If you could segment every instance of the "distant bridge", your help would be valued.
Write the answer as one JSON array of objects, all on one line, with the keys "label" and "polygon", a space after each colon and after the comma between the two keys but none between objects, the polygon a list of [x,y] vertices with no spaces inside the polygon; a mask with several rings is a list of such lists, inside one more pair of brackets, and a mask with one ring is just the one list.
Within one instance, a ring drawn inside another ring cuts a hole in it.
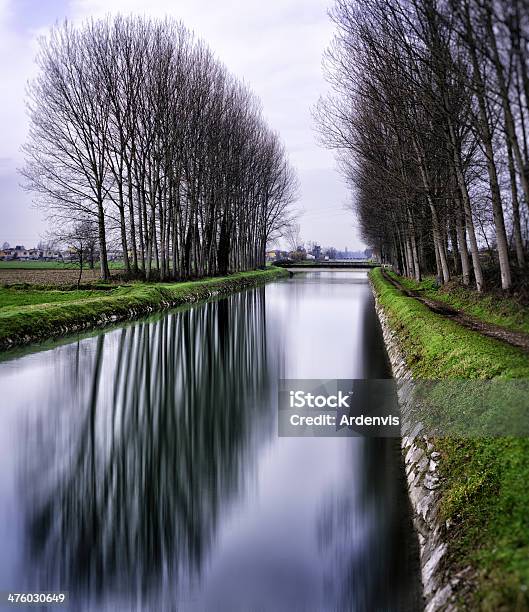
[{"label": "distant bridge", "polygon": [[297,271],[323,269],[371,269],[379,266],[382,264],[370,261],[354,260],[304,260],[300,261],[286,260],[282,260],[272,264],[276,266],[286,268],[292,271]]}]

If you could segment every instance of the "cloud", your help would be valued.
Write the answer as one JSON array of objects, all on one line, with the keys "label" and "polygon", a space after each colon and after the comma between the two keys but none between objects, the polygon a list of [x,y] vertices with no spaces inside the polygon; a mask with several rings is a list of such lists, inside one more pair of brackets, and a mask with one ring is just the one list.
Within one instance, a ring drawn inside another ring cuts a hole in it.
[{"label": "cloud", "polygon": [[[23,102],[25,81],[32,75],[37,34],[66,17],[77,23],[87,18],[119,13],[162,17],[168,15],[180,20],[200,38],[206,41],[216,55],[233,74],[245,81],[262,101],[263,113],[271,127],[279,132],[300,175],[302,196],[301,206],[308,212],[326,211],[329,197],[341,206],[349,197],[342,181],[335,169],[333,154],[317,145],[310,109],[327,87],[321,72],[321,56],[332,37],[333,27],[327,16],[327,9],[331,0],[206,0],[130,0],[56,0],[40,4],[39,14],[35,15],[35,3],[28,0],[0,0],[0,51],[4,59],[0,64],[0,93],[5,102],[0,107],[0,120],[7,130],[0,146],[0,156],[20,160],[19,150],[27,130]],[[337,222],[330,228],[331,216],[326,224],[325,237],[319,237],[323,223],[315,223],[308,214],[301,221],[304,236],[311,239],[355,247],[360,245],[349,224]],[[27,206],[27,194],[20,193],[21,206]],[[311,177],[319,176],[322,182],[316,185]]]},{"label": "cloud", "polygon": [[[277,2],[227,0],[220,2],[213,0],[191,0],[176,2],[164,0],[150,0],[148,14],[156,16],[170,15],[181,20],[201,38],[205,40],[232,73],[245,80],[262,101],[265,115],[273,127],[279,131],[289,147],[297,150],[301,142],[309,152],[322,163],[330,163],[326,152],[317,151],[312,131],[310,109],[325,86],[320,70],[321,56],[332,35],[331,25],[326,15],[327,2],[323,0],[304,1],[300,0],[284,0]],[[73,0],[72,15],[78,20],[95,15],[103,16],[111,13],[128,13],[145,14],[145,2],[141,0]],[[295,163],[300,166],[311,162],[300,155],[296,155]]]}]

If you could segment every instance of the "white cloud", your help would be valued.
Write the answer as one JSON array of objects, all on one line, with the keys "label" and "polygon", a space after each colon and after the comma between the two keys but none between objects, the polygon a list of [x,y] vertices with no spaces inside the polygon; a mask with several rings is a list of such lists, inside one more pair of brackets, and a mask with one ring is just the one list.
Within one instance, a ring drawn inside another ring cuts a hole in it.
[{"label": "white cloud", "polygon": [[[231,0],[220,2],[213,0],[182,0],[178,2],[163,0],[150,0],[147,14],[157,16],[170,15],[182,20],[186,26],[206,41],[231,72],[245,80],[262,101],[265,115],[273,127],[279,131],[289,147],[298,150],[301,140],[309,157],[296,154],[295,165],[306,167],[311,164],[329,164],[329,155],[317,148],[312,131],[310,109],[325,86],[320,70],[321,56],[332,35],[332,27],[326,15],[327,0],[285,0],[264,2],[260,0]],[[147,12],[144,0],[73,0],[72,14],[77,20],[89,16],[121,12],[143,14]]]},{"label": "white cloud", "polygon": [[14,142],[22,143],[25,133],[24,107],[23,103],[25,80],[22,75],[30,71],[31,65],[30,42],[26,40],[10,29],[9,25],[10,19],[10,8],[6,0],[0,0],[0,57],[4,58],[0,65],[0,95],[2,102],[0,106],[0,124],[2,128],[3,135],[0,141],[0,157],[7,158],[12,158],[14,153],[13,146]]},{"label": "white cloud", "polygon": [[24,100],[26,83],[33,71],[33,58],[36,48],[34,39],[16,31],[12,26],[15,6],[7,0],[0,0],[0,76],[0,124],[2,128],[2,137],[0,141],[0,157],[2,161],[0,168],[0,209],[2,233],[0,240],[6,239],[11,242],[25,241],[29,244],[36,242],[40,233],[43,229],[43,224],[39,214],[31,208],[31,197],[20,189],[17,170],[22,160],[20,148],[26,137],[27,125]]},{"label": "white cloud", "polygon": [[[339,176],[334,170],[335,164],[332,154],[317,145],[310,109],[327,87],[321,72],[321,56],[332,37],[333,27],[326,13],[331,0],[150,0],[70,0],[62,14],[47,15],[47,27],[66,16],[73,21],[80,21],[88,17],[132,13],[157,17],[168,15],[180,20],[206,42],[232,73],[244,80],[262,101],[264,115],[271,126],[279,132],[300,175],[301,181],[301,205],[308,213],[301,221],[304,238],[339,245],[358,246],[347,216],[336,217],[310,214],[328,208],[330,198],[335,209],[347,202],[348,194]],[[26,130],[23,100],[24,84],[33,71],[32,59],[35,49],[35,32],[17,33],[10,27],[9,10],[14,10],[16,0],[0,0],[0,52],[5,59],[0,66],[0,94],[7,103],[0,106],[0,122],[9,129],[0,146],[0,157],[16,158]],[[322,182],[316,188],[310,176],[319,176]]]}]

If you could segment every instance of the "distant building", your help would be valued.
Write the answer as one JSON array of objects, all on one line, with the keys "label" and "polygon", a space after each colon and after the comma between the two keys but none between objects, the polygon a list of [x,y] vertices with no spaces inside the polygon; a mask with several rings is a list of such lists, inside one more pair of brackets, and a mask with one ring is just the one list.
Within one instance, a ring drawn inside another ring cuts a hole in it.
[{"label": "distant building", "polygon": [[294,251],[292,251],[288,253],[288,258],[293,259],[291,260],[299,261],[303,260],[307,258],[307,253],[304,247],[300,246]]},{"label": "distant building", "polygon": [[276,250],[271,250],[267,252],[266,253],[266,261],[271,262],[277,261],[282,259],[286,259],[288,256],[288,252],[277,249],[274,249]]},{"label": "distant building", "polygon": [[317,244],[314,244],[310,252],[308,253],[311,254],[314,258],[314,259],[318,260],[322,259],[322,253],[321,246]]},{"label": "distant building", "polygon": [[46,249],[41,251],[41,257],[42,259],[51,260],[58,260],[63,259],[63,254],[61,251],[49,249]]},{"label": "distant building", "polygon": [[32,260],[38,260],[42,258],[42,254],[41,256],[42,251],[39,249],[29,249],[29,259]]},{"label": "distant building", "polygon": [[0,260],[10,260],[14,258],[14,255],[15,249],[11,248],[5,248],[1,250],[0,251]]},{"label": "distant building", "polygon": [[61,260],[67,257],[68,252],[63,252],[59,250],[49,249],[44,249],[33,249],[29,252],[36,254],[30,258],[32,259],[50,261],[54,261]]},{"label": "distant building", "polygon": [[22,245],[16,245],[14,250],[14,254],[13,258],[15,259],[22,260],[29,260],[30,258],[30,252]]},{"label": "distant building", "polygon": [[13,248],[5,248],[0,251],[0,260],[6,261],[11,260],[27,261],[38,260],[59,260],[63,258],[62,252],[57,250],[33,248],[31,249],[27,249],[22,245],[17,245]]}]

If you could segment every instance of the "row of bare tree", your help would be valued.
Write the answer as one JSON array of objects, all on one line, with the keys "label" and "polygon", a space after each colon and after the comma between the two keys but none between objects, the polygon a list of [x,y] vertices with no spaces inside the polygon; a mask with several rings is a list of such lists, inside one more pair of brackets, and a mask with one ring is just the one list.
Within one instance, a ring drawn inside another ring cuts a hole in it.
[{"label": "row of bare tree", "polygon": [[204,44],[197,40],[180,23],[132,17],[91,21],[77,28],[67,23],[56,27],[42,43],[37,60],[39,73],[29,86],[30,133],[25,147],[26,163],[22,171],[27,189],[37,193],[37,201],[44,205],[57,224],[76,224],[92,219],[97,225],[102,278],[109,278],[107,247],[115,237],[123,256],[126,273],[152,279],[187,278],[249,269],[264,265],[265,247],[289,221],[290,207],[296,196],[297,180],[276,134],[264,123],[258,101],[246,87],[230,75]]},{"label": "row of bare tree", "polygon": [[[326,69],[334,91],[318,105],[317,114],[325,144],[340,151],[341,166],[355,193],[355,206],[365,241],[377,249],[384,260],[403,273],[418,280],[426,272],[435,272],[445,283],[456,274],[480,291],[495,278],[486,274],[489,268],[497,269],[502,288],[508,290],[522,273],[528,259],[529,217],[529,2],[525,0],[337,0],[331,14],[338,31],[327,56]],[[489,266],[484,251],[492,256],[493,266]]]}]

